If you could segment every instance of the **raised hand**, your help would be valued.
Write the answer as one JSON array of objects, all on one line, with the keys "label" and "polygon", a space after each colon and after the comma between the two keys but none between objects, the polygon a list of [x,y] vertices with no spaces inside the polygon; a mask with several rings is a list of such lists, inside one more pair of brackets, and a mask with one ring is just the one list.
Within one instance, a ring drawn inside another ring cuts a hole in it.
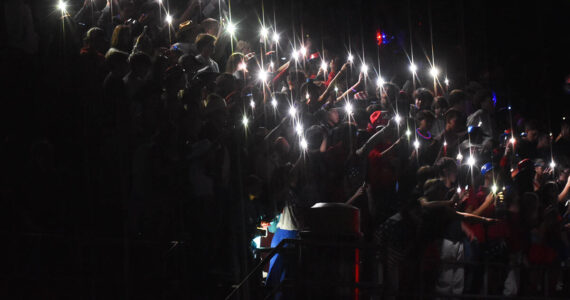
[{"label": "raised hand", "polygon": [[348,68],[350,66],[350,62],[346,62],[341,68],[340,72],[345,72]]}]

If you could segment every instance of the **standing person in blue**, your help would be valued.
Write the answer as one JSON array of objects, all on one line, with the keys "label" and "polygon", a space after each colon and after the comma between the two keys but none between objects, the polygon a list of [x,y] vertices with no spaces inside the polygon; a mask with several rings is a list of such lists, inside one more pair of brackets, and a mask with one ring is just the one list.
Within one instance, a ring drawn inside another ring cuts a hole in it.
[{"label": "standing person in blue", "polygon": [[[273,173],[270,182],[273,200],[277,203],[277,209],[282,208],[277,227],[271,242],[271,248],[277,247],[284,239],[296,239],[298,236],[298,231],[300,227],[301,215],[300,208],[297,204],[299,199],[291,186],[291,176],[292,166],[290,164],[277,168]],[[268,274],[266,281],[266,285],[272,289],[279,285],[286,277],[291,275],[291,259],[287,254],[277,253],[271,259]],[[275,294],[275,299],[287,299],[286,294],[280,291]]]},{"label": "standing person in blue", "polygon": [[[322,189],[324,185],[323,179],[326,172],[322,164],[327,141],[325,131],[319,126],[311,126],[305,133],[307,145],[301,148],[303,152],[293,167],[289,164],[275,170],[270,180],[270,187],[271,195],[281,213],[279,222],[271,244],[272,248],[277,247],[283,239],[296,239],[300,230],[304,227],[307,210],[314,204],[318,202],[325,202]],[[295,276],[294,262],[292,257],[284,253],[278,253],[271,260],[266,285],[273,288],[284,280]],[[283,289],[275,294],[275,299],[296,299],[289,290]]]}]

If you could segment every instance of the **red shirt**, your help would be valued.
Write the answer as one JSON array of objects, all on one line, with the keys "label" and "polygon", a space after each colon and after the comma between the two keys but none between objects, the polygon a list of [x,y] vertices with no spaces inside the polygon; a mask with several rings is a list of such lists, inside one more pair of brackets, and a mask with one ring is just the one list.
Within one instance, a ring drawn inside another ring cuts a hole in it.
[{"label": "red shirt", "polygon": [[326,81],[324,83],[325,86],[328,86],[332,80],[333,80],[336,75],[336,72],[335,71],[331,71],[328,75],[328,77]]},{"label": "red shirt", "polygon": [[390,188],[395,186],[396,179],[396,175],[390,163],[390,154],[386,157],[382,156],[382,152],[391,146],[391,143],[381,143],[372,150],[368,156],[369,165],[368,172],[368,179],[373,190],[377,189],[381,189]]},{"label": "red shirt", "polygon": [[[477,193],[470,192],[468,197],[465,202],[466,206],[468,212],[472,212],[479,208],[483,204],[488,193],[487,189],[483,187],[480,187]],[[478,223],[467,223],[463,225],[465,225],[477,239],[481,243],[485,242],[485,233],[483,225]],[[490,205],[480,216],[487,216],[494,211],[494,205]]]},{"label": "red shirt", "polygon": [[[487,225],[487,232],[485,235],[485,228],[483,224],[479,223],[466,223],[465,225],[477,239],[481,243],[485,242],[487,238],[490,240],[495,240],[509,236],[509,227],[505,220],[501,220],[494,224]],[[489,192],[488,188],[480,187],[478,192],[476,194],[471,193],[466,201],[466,207],[470,208],[471,211],[478,209],[484,202]],[[495,211],[495,205],[491,203],[481,214],[482,217],[494,217]]]}]

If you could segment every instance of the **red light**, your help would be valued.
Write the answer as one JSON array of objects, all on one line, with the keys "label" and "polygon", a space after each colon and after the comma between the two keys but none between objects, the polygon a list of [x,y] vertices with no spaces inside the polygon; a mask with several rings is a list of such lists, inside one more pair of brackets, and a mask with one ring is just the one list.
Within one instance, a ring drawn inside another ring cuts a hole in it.
[{"label": "red light", "polygon": [[[357,283],[357,285],[360,281],[360,273],[359,275],[360,269],[360,252],[359,254],[360,249],[356,247],[355,252],[355,283]],[[356,300],[359,299],[359,289],[357,286],[354,291],[354,295]]]},{"label": "red light", "polygon": [[380,46],[381,46],[381,45],[383,41],[383,39],[382,34],[380,30],[377,30],[376,35],[377,45]]}]

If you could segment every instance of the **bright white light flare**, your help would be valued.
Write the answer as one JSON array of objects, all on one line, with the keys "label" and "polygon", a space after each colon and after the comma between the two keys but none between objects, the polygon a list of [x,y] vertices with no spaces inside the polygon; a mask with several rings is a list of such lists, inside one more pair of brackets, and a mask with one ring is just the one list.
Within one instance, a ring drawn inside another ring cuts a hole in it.
[{"label": "bright white light flare", "polygon": [[57,7],[60,11],[65,12],[67,8],[67,3],[63,1],[60,0],[57,5]]},{"label": "bright white light flare", "polygon": [[394,118],[394,119],[398,125],[401,121],[401,116],[397,114],[396,114]]},{"label": "bright white light flare", "polygon": [[471,167],[473,167],[474,166],[476,162],[473,156],[470,156],[467,161],[467,164]]},{"label": "bright white light flare", "polygon": [[305,138],[302,138],[300,142],[300,145],[303,150],[306,150],[308,148],[308,144]]},{"label": "bright white light flare", "polygon": [[269,32],[269,30],[267,28],[263,27],[261,27],[260,32],[261,37],[265,40],[266,39],[267,39]]},{"label": "bright white light flare", "polygon": [[378,87],[382,87],[385,83],[384,79],[382,77],[378,77],[377,82],[376,82]]},{"label": "bright white light flare", "polygon": [[430,71],[430,75],[435,78],[438,76],[440,71],[439,70],[439,69],[434,66],[435,67],[432,67]]},{"label": "bright white light flare", "polygon": [[293,106],[291,106],[290,110],[289,108],[289,113],[291,117],[295,117],[297,112],[296,108]]},{"label": "bright white light flare", "polygon": [[353,108],[351,103],[346,103],[345,108],[346,111],[348,115],[351,115],[353,112]]},{"label": "bright white light flare", "polygon": [[258,74],[258,78],[263,82],[266,82],[268,78],[268,74],[266,70],[261,69]]},{"label": "bright white light flare", "polygon": [[412,63],[411,65],[410,63],[409,69],[411,72],[415,74],[417,70],[417,66],[416,65]]},{"label": "bright white light flare", "polygon": [[418,149],[419,149],[420,145],[420,142],[417,140],[415,140],[414,143],[413,142],[415,148]]},{"label": "bright white light flare", "polygon": [[302,124],[298,123],[297,124],[295,128],[295,132],[296,130],[297,135],[301,136],[303,133],[303,128]]},{"label": "bright white light flare", "polygon": [[226,27],[227,32],[231,35],[233,36],[235,33],[237,29],[236,25],[230,22],[229,21]]}]

